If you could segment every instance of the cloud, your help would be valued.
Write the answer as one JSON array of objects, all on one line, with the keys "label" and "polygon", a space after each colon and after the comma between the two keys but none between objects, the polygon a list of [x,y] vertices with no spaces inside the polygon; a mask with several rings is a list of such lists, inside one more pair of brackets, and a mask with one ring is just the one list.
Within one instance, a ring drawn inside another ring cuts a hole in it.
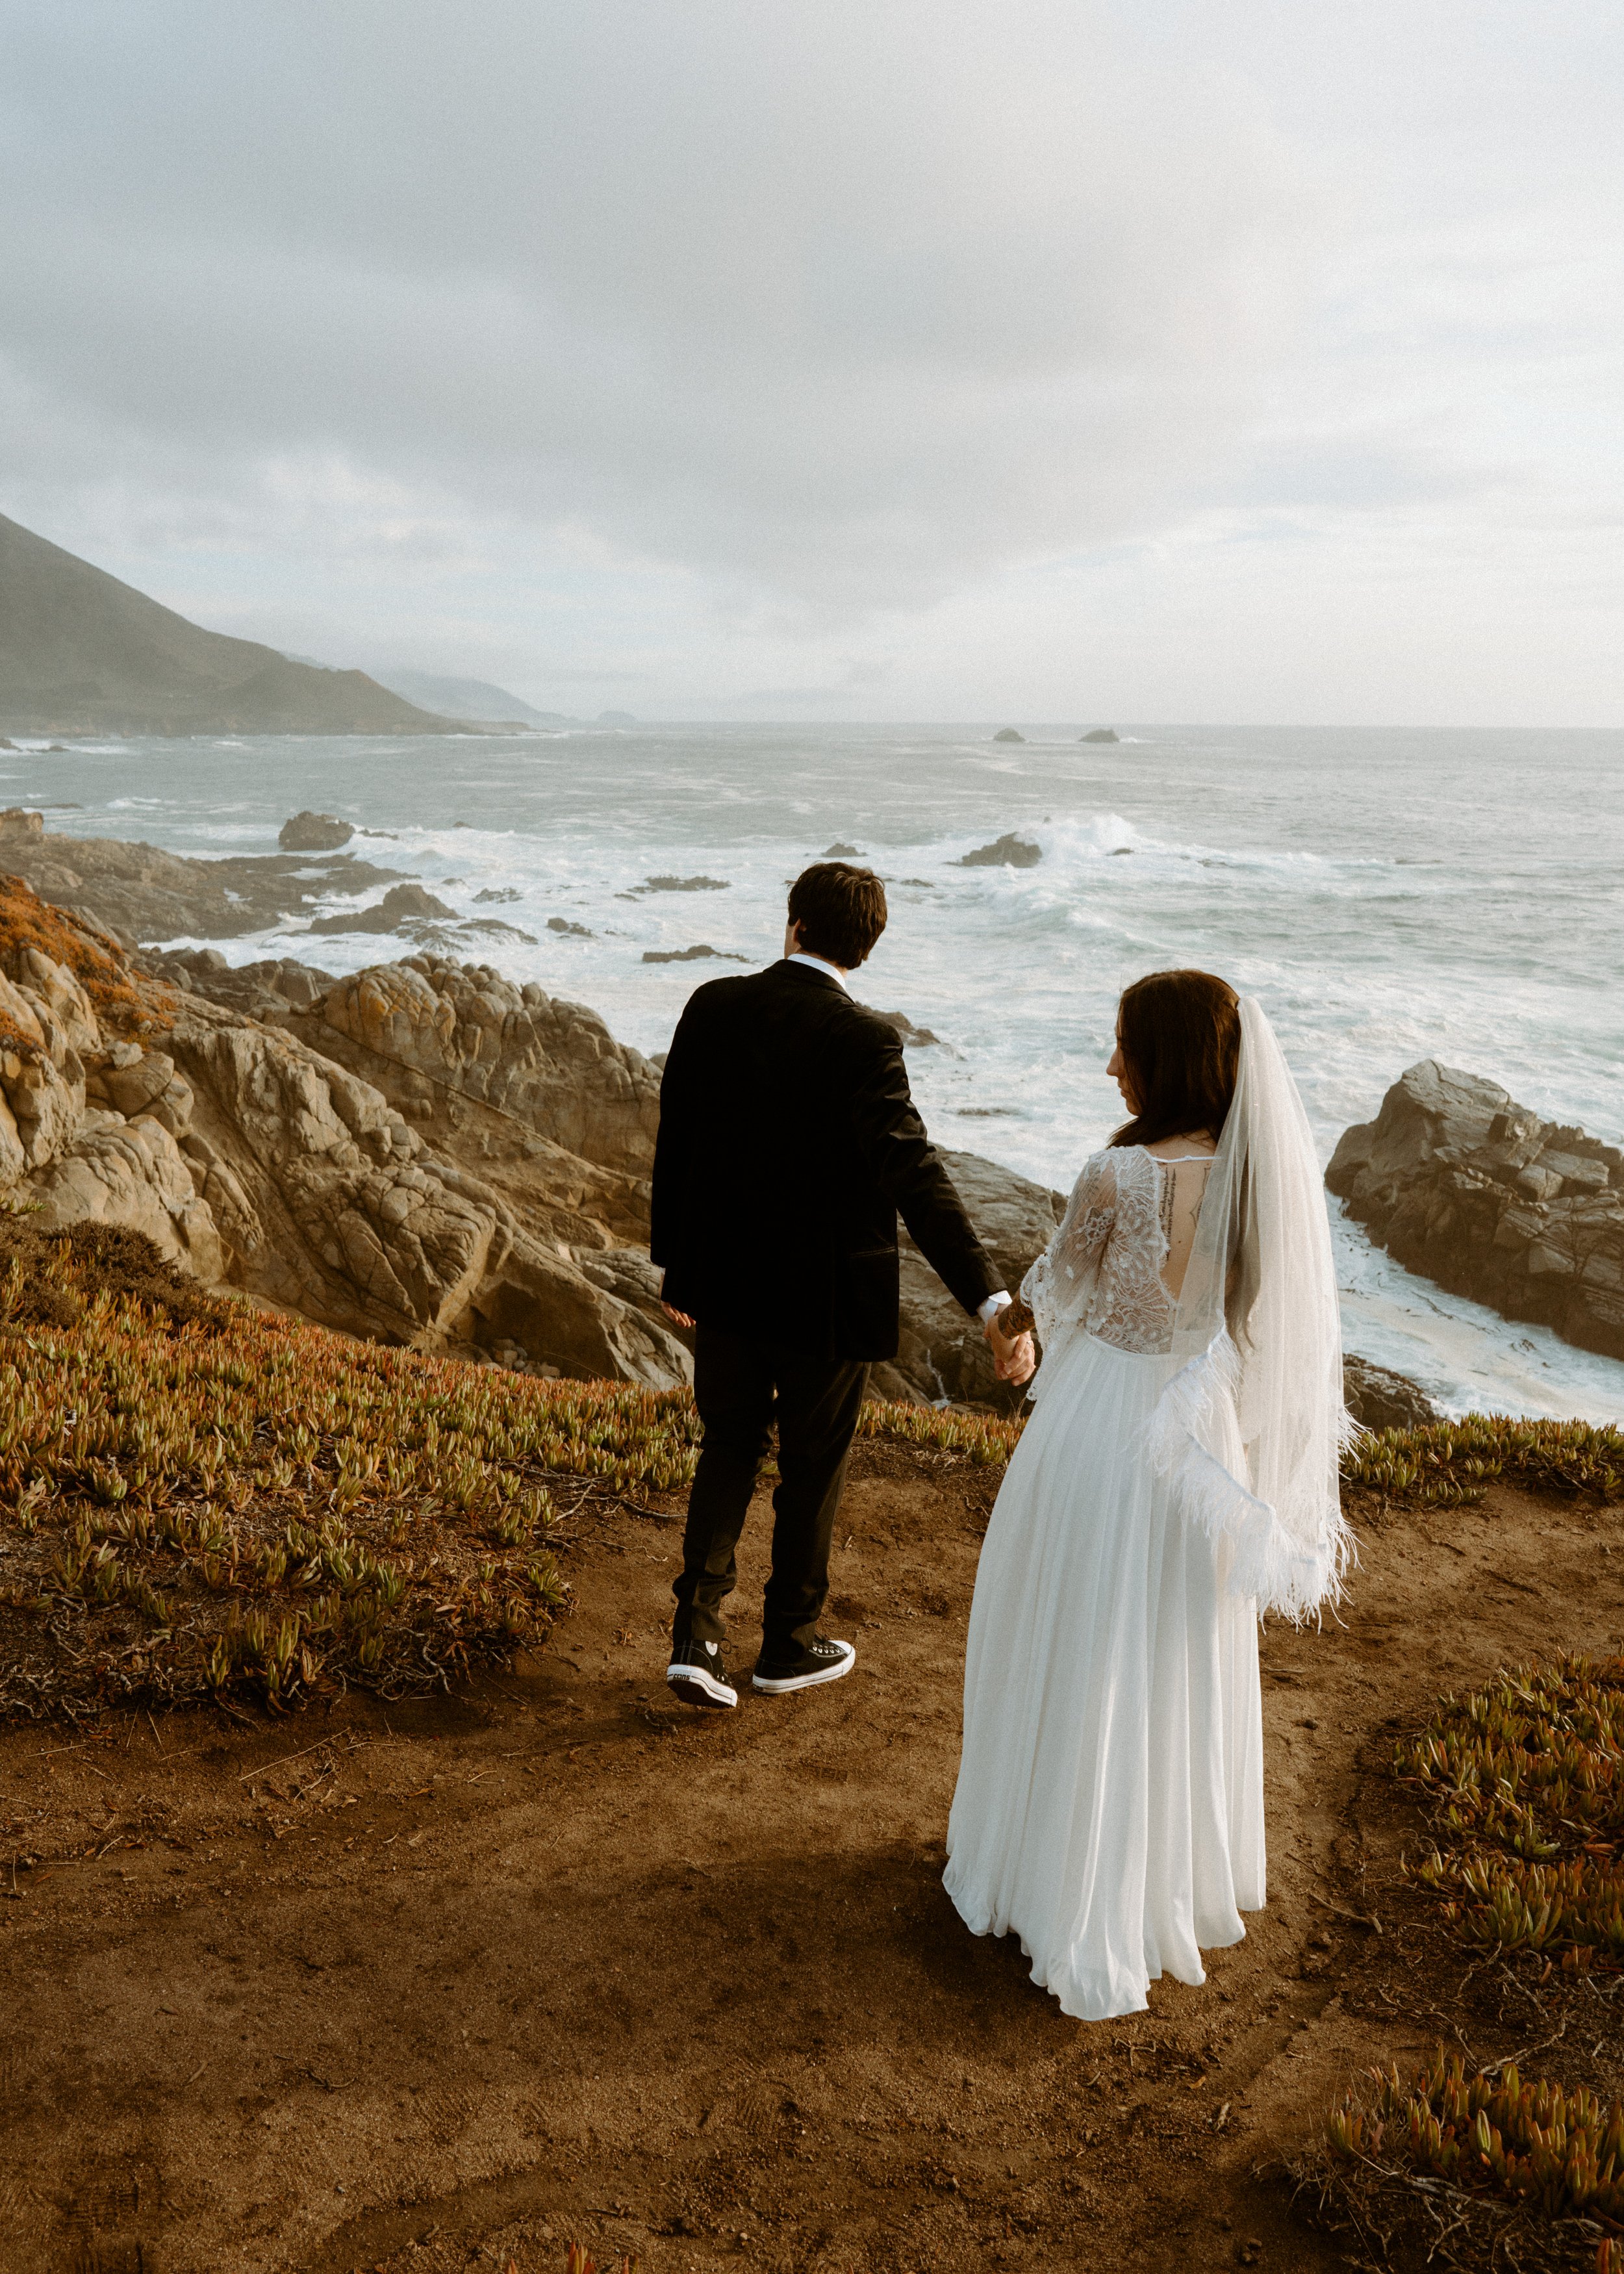
[{"label": "cloud", "polygon": [[295,1],[269,12],[171,5],[19,11],[7,124],[4,352],[12,397],[40,407],[10,447],[111,479],[143,468],[177,495],[242,501],[250,515],[324,473],[323,508],[407,550],[465,515],[505,515],[632,560],[676,563],[823,612],[927,601],[1001,565],[1146,527],[1191,478],[1236,453],[1304,301],[1315,207],[1310,186],[1244,81],[1145,52],[1111,8],[824,1],[816,9],[600,0],[590,11],[503,0],[455,11],[439,0]]}]

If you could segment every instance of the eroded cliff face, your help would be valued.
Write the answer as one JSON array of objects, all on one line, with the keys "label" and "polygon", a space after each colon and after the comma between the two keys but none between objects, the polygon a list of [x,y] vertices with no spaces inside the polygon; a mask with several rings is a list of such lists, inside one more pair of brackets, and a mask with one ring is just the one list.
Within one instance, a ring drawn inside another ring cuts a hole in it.
[{"label": "eroded cliff face", "polygon": [[[208,1284],[226,1284],[335,1328],[422,1347],[488,1352],[501,1344],[544,1370],[672,1386],[690,1378],[689,1356],[635,1275],[588,1276],[576,1261],[572,1231],[589,1253],[613,1246],[613,1216],[635,1222],[637,1180],[604,1171],[543,1139],[523,1138],[516,1148],[528,1171],[519,1201],[462,1161],[444,1156],[382,1090],[298,1035],[139,971],[111,939],[41,902],[19,878],[0,883],[0,1196],[48,1228],[86,1220],[131,1225]],[[630,1146],[627,1070],[612,1057],[599,1084],[610,1105],[602,1148],[624,1155]],[[597,1053],[582,1052],[578,1080],[557,1079],[579,1121],[589,1120]],[[462,1056],[478,1081],[482,1061],[470,1037]],[[457,1050],[455,1023],[441,1043]]]},{"label": "eroded cliff face", "polygon": [[1376,1120],[1346,1130],[1327,1168],[1326,1182],[1374,1240],[1407,1267],[1510,1318],[1545,1324],[1578,1346],[1624,1359],[1624,1153],[1576,1128],[1546,1123],[1495,1084],[1427,1060],[1410,1067],[1387,1092]]}]

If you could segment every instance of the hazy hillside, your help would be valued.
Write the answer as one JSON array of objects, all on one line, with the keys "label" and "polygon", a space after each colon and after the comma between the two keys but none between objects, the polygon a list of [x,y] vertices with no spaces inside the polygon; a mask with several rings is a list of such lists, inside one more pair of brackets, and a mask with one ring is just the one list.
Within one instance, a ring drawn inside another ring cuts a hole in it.
[{"label": "hazy hillside", "polygon": [[0,733],[94,734],[98,733],[437,733],[453,722],[415,707],[359,671],[332,671],[294,661],[264,645],[210,632],[0,515]]},{"label": "hazy hillside", "polygon": [[501,686],[476,678],[447,676],[410,669],[389,669],[376,672],[380,683],[412,702],[447,716],[484,722],[538,726],[566,726],[577,723],[567,714],[552,711],[538,711]]}]

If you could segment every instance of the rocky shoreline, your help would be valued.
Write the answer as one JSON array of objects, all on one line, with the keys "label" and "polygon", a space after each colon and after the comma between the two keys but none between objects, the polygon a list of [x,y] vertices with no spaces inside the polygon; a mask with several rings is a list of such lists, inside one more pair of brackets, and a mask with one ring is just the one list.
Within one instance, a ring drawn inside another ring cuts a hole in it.
[{"label": "rocky shoreline", "polygon": [[[687,1342],[665,1318],[647,1249],[650,1173],[658,1111],[659,1064],[616,1042],[597,1013],[454,954],[446,922],[418,913],[418,885],[335,844],[254,859],[191,861],[144,846],[47,833],[38,813],[0,815],[0,1203],[33,1209],[43,1228],[89,1222],[130,1224],[201,1278],[336,1329],[546,1374],[676,1386],[692,1378]],[[1019,1396],[996,1382],[986,1344],[904,1234],[903,1329],[898,1359],[874,1370],[877,1396],[1019,1408]],[[312,923],[322,896],[383,886],[413,952],[345,976],[292,957],[232,966],[216,947],[133,953],[137,940],[233,937],[298,914]],[[1064,1196],[974,1154],[944,1155],[1003,1276],[1013,1289],[1051,1236]],[[1410,1426],[1433,1414],[1413,1383],[1350,1359],[1350,1409],[1370,1427]],[[888,1014],[912,1046],[936,1043],[899,1013]],[[330,817],[298,816],[292,837],[305,845]]]}]

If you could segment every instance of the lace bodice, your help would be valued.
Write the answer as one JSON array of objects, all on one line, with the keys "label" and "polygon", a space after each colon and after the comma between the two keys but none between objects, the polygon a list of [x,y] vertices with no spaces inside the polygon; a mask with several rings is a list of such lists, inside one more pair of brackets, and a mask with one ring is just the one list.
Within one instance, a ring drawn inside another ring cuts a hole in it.
[{"label": "lace bodice", "polygon": [[[1204,1158],[1188,1162],[1161,1159],[1139,1146],[1101,1150],[1086,1163],[1054,1239],[1027,1275],[1020,1291],[1034,1311],[1039,1335],[1047,1352],[1064,1329],[1079,1327],[1123,1351],[1154,1356],[1171,1350],[1177,1302],[1163,1276],[1175,1233],[1175,1209],[1188,1216],[1190,1201],[1197,1207],[1209,1163]],[[1187,1195],[1182,1186],[1187,1178],[1199,1179]]]}]

